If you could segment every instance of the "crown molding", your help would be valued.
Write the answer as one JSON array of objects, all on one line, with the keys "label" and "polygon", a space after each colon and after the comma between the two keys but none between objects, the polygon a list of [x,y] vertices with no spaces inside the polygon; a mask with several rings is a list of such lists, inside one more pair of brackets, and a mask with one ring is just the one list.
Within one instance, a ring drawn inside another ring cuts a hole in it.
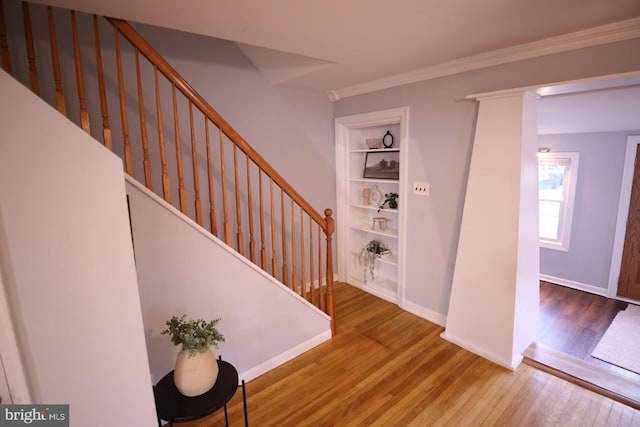
[{"label": "crown molding", "polygon": [[442,63],[348,87],[328,91],[327,95],[332,102],[348,97],[445,76],[487,67],[558,53],[609,43],[640,38],[640,17],[629,19],[567,34],[475,55]]}]

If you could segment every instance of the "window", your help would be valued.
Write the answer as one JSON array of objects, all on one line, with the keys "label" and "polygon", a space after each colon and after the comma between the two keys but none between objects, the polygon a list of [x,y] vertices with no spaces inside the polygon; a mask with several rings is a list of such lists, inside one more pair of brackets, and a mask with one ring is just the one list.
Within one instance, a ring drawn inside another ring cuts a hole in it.
[{"label": "window", "polygon": [[545,248],[568,251],[571,232],[571,228],[579,159],[579,153],[575,152],[538,153],[539,206],[539,238],[540,246]]}]

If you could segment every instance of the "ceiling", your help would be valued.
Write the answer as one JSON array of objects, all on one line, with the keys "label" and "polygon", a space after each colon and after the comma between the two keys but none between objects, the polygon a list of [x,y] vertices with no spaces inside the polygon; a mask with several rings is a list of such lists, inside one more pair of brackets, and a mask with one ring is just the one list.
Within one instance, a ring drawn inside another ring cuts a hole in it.
[{"label": "ceiling", "polygon": [[[627,38],[640,37],[640,0],[334,0],[50,0],[35,0],[43,3],[201,34],[236,42],[246,55],[271,83],[327,92],[332,99],[366,91],[365,87],[372,82],[391,81],[396,76],[403,76],[422,70],[457,70],[468,58],[485,59],[487,55],[508,57],[514,53],[513,46],[528,50],[542,40],[561,40],[574,48],[583,47],[574,43],[584,35],[592,35],[595,43],[606,42],[595,27],[604,26],[615,31],[623,28]],[[478,61],[476,67],[487,66],[486,62]],[[443,68],[443,64],[459,66]],[[562,36],[574,32],[578,35]]]},{"label": "ceiling", "polygon": [[[640,0],[299,0],[34,0],[42,3],[200,34],[235,42],[267,80],[274,84],[326,92],[332,100],[369,91],[457,72],[604,42],[640,37]],[[565,85],[539,90],[538,118],[540,134],[640,130],[639,100],[640,96],[640,77],[637,73],[599,87],[597,81]]]}]

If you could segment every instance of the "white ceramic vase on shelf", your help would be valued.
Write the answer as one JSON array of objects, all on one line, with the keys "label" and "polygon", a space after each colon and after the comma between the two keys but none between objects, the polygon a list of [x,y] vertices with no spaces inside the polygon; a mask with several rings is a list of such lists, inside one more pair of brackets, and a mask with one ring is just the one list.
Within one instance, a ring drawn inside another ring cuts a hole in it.
[{"label": "white ceramic vase on shelf", "polygon": [[196,351],[194,355],[189,355],[189,351],[181,350],[177,357],[174,373],[174,381],[177,388],[182,394],[188,397],[194,397],[205,393],[211,389],[217,380],[218,372],[218,364],[216,358],[208,347],[205,351]]}]

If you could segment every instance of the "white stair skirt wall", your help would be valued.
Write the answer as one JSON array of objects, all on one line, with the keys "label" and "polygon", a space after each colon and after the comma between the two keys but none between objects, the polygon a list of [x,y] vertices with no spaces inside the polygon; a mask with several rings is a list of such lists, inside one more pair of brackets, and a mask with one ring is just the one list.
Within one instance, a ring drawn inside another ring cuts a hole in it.
[{"label": "white stair skirt wall", "polygon": [[226,339],[214,353],[233,364],[239,372],[240,379],[250,380],[331,338],[330,317],[294,293],[137,182],[128,178],[127,182],[142,311],[152,376],[155,383],[173,369],[179,348],[171,344],[169,337],[159,334],[166,327],[165,322],[174,315],[210,320],[220,317],[218,328]]},{"label": "white stair skirt wall", "polygon": [[[145,342],[127,208],[121,160],[3,71],[0,71],[0,211],[0,273],[7,298],[32,401],[38,404],[70,404],[70,426],[113,426],[115,416],[133,426],[158,426]],[[9,362],[2,348],[3,363]],[[9,371],[16,367],[4,365]]]},{"label": "white stair skirt wall", "polygon": [[521,89],[485,95],[474,96],[480,103],[454,275],[445,331],[442,337],[507,368],[514,369],[521,363],[523,350],[536,339],[538,328],[539,284],[538,206],[537,187],[537,140],[535,96]]}]

